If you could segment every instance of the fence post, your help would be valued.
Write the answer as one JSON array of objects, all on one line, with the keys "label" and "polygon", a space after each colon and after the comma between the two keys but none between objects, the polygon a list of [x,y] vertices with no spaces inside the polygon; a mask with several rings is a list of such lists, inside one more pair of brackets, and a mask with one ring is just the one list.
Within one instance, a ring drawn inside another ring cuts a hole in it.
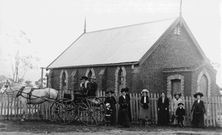
[{"label": "fence post", "polygon": [[154,112],[155,116],[155,121],[157,125],[158,122],[158,114],[157,105],[158,97],[156,93],[154,93],[154,108],[155,112],[154,110],[155,114]]},{"label": "fence post", "polygon": [[213,109],[212,113],[213,111],[213,116],[212,114],[213,118],[213,125],[215,128],[216,124],[216,98],[214,97],[212,98],[213,102],[212,101],[213,105],[212,108],[213,106],[212,110]]},{"label": "fence post", "polygon": [[213,116],[212,118],[213,112],[212,113],[213,109],[213,105],[212,100],[213,102],[212,98],[208,98],[207,96],[206,100],[207,98],[206,104],[207,102],[207,109],[206,107],[207,114],[210,116],[205,118],[207,118],[207,125],[208,127],[213,125]]}]

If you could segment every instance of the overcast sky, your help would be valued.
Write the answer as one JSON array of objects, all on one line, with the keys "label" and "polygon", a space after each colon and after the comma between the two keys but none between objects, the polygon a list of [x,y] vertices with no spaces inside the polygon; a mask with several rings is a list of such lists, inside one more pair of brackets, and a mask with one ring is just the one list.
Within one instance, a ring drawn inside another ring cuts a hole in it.
[{"label": "overcast sky", "polygon": [[[67,47],[81,34],[83,33],[84,19],[86,16],[87,24],[87,31],[91,31],[113,27],[139,23],[166,18],[177,17],[179,13],[180,0],[0,0],[0,70],[0,74],[11,75],[10,58],[19,47],[22,54],[26,55],[30,54],[39,58],[35,61],[38,67],[45,67],[53,60]],[[222,6],[220,0],[183,0],[183,4],[182,8],[184,18],[201,47],[211,61],[219,64],[221,60],[221,45],[220,41],[221,37],[220,30],[221,19],[220,15],[222,10],[220,10]],[[26,79],[37,80],[40,76],[40,72],[39,68],[37,68],[26,75]]]}]

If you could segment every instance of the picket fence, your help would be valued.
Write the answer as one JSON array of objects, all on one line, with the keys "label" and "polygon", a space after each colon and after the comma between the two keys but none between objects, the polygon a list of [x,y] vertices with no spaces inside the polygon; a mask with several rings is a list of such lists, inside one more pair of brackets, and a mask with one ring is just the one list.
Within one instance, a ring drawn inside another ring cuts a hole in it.
[{"label": "picket fence", "polygon": [[[0,94],[0,120],[19,120],[22,116],[22,105],[20,101],[16,98],[13,96],[8,95],[4,94]],[[205,125],[208,127],[222,127],[222,98],[218,96],[216,97],[203,98],[207,112],[205,116]],[[42,103],[44,104],[34,105],[28,105],[28,115],[27,119],[30,120],[51,120],[50,114],[51,115],[50,109],[51,103]],[[139,124],[139,119],[140,101],[141,95],[137,93],[130,93],[130,98],[131,98],[130,102],[131,108],[132,122],[135,124]],[[157,124],[157,101],[159,97],[159,94],[154,93],[150,93],[149,97],[150,103],[149,107],[150,111],[150,115],[151,121],[155,124]],[[192,117],[191,112],[191,108],[194,101],[194,97],[188,96],[184,98],[186,114],[185,119],[185,124],[186,126],[190,126]],[[105,93],[100,93],[99,96],[105,96]],[[117,103],[116,108],[118,110],[119,106]],[[115,97],[118,102],[118,96],[115,96]],[[170,109],[170,115],[172,111]],[[118,117],[118,111],[116,116]]]}]

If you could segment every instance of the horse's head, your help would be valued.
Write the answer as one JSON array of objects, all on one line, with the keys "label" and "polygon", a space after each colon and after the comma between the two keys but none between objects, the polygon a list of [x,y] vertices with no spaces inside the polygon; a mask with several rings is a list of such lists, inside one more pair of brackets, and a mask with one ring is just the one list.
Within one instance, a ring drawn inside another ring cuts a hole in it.
[{"label": "horse's head", "polygon": [[2,93],[2,94],[9,90],[10,89],[9,84],[5,83],[5,85],[4,83],[1,89],[0,88],[0,93]]}]

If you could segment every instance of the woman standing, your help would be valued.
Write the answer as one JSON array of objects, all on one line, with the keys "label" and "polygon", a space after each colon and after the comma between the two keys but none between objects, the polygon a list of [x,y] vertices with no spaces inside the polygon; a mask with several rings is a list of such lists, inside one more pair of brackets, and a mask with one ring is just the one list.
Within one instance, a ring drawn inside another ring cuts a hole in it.
[{"label": "woman standing", "polygon": [[115,104],[116,106],[116,101],[114,96],[113,95],[114,92],[111,90],[110,90],[106,92],[107,96],[105,99],[105,102],[103,103],[108,104],[110,105],[111,115],[111,120],[110,118],[111,125],[115,125],[116,119],[116,108]]},{"label": "woman standing", "polygon": [[160,98],[158,99],[158,103],[157,107],[158,105],[157,111],[158,109],[158,125],[168,125],[169,121],[169,99],[164,95],[166,94],[162,92]]},{"label": "woman standing", "polygon": [[200,92],[196,92],[198,93],[194,94],[194,96],[196,99],[193,104],[191,111],[192,114],[193,112],[193,116],[192,123],[193,127],[204,127],[204,115],[206,111],[205,108],[204,103],[201,99],[202,96],[203,98],[203,94]]},{"label": "woman standing", "polygon": [[150,115],[149,102],[149,96],[148,98],[149,91],[147,89],[143,89],[141,92],[142,97],[141,95],[140,106],[140,113],[139,117],[140,115],[140,120],[142,121],[142,125],[146,125],[144,124],[150,119]]},{"label": "woman standing", "polygon": [[118,122],[121,126],[125,127],[129,127],[130,126],[129,111],[130,101],[129,103],[129,98],[126,94],[126,90],[125,89],[121,89],[121,96],[119,98],[119,107],[118,118]]},{"label": "woman standing", "polygon": [[[128,98],[130,104],[130,100],[129,89],[127,86],[126,88],[122,88],[125,90],[127,98]],[[130,123],[132,121],[131,112],[131,107],[129,103],[128,112]]]}]

